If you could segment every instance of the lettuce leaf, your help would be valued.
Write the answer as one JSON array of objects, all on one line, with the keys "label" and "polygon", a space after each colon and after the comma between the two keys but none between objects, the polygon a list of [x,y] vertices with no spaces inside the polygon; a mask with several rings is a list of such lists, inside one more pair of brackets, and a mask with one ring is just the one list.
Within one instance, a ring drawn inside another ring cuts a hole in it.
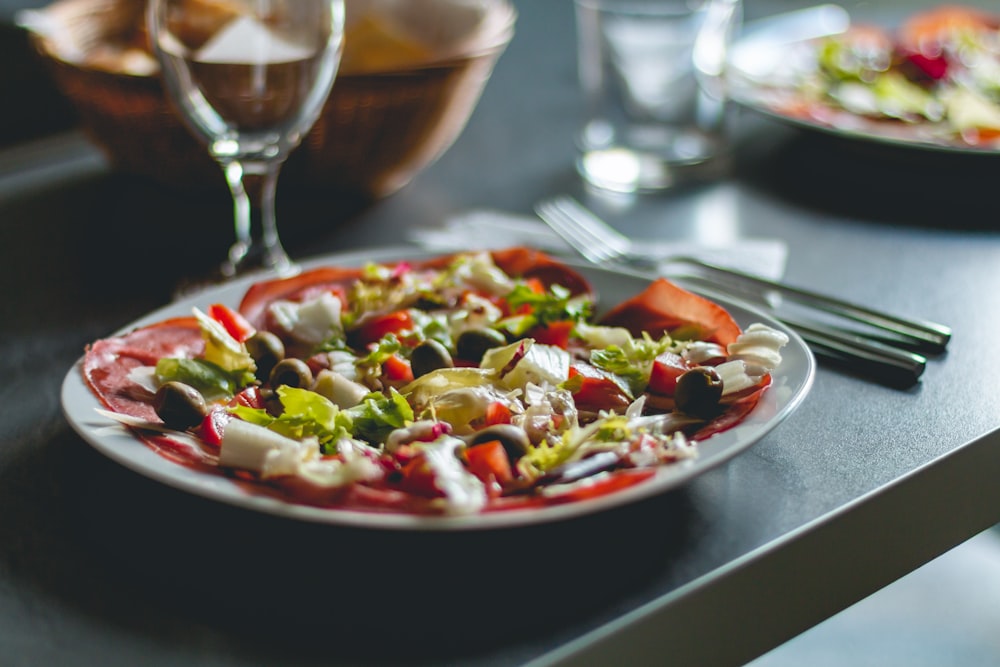
[{"label": "lettuce leaf", "polygon": [[545,293],[537,293],[528,285],[522,282],[517,284],[511,292],[507,295],[506,299],[512,311],[518,312],[522,307],[527,306],[537,325],[543,325],[559,321],[579,321],[587,319],[591,314],[593,304],[589,298],[581,297],[574,297],[568,289],[560,285],[551,285]]},{"label": "lettuce leaf", "polygon": [[602,349],[591,351],[590,361],[594,366],[614,374],[626,381],[634,396],[642,393],[648,383],[653,363],[657,356],[670,349],[673,342],[668,334],[658,340],[654,340],[645,332],[642,338],[633,338],[621,346],[612,345]]},{"label": "lettuce leaf", "polygon": [[415,418],[411,407],[404,396],[392,388],[388,396],[373,391],[360,404],[341,412],[351,420],[351,432],[354,437],[376,445],[382,444],[392,430],[403,427]]},{"label": "lettuce leaf", "polygon": [[214,363],[201,359],[175,358],[162,358],[157,363],[155,369],[156,380],[161,384],[170,381],[177,381],[196,388],[208,401],[231,397],[256,380],[255,376],[247,369],[228,371]]},{"label": "lettuce leaf", "polygon": [[390,358],[394,354],[399,352],[403,349],[403,345],[395,334],[391,333],[385,335],[376,343],[370,346],[370,351],[366,356],[359,359],[356,365],[368,367],[375,367],[379,366]]},{"label": "lettuce leaf", "polygon": [[243,420],[259,425],[286,436],[298,440],[313,437],[317,439],[324,454],[332,453],[332,446],[339,439],[351,436],[351,419],[334,404],[320,394],[304,389],[281,385],[276,391],[283,408],[282,413],[276,418],[263,409],[250,408],[245,406],[236,406],[229,408],[232,413]]}]

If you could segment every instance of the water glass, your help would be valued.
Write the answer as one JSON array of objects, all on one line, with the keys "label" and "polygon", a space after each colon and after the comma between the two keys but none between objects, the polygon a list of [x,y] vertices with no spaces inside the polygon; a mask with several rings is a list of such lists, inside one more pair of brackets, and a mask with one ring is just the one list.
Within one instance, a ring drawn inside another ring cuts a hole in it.
[{"label": "water glass", "polygon": [[724,78],[727,50],[742,16],[740,0],[575,0],[577,25],[579,78],[587,106],[585,121],[579,136],[578,170],[585,180],[596,187],[621,192],[655,191],[723,175],[730,161],[729,113]]}]

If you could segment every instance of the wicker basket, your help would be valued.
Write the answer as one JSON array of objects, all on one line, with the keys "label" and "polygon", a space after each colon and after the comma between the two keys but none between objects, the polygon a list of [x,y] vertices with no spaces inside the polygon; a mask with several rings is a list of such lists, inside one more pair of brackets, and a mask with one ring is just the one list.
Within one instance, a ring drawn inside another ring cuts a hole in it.
[{"label": "wicker basket", "polygon": [[[355,71],[342,67],[320,119],[284,167],[282,179],[367,197],[382,197],[398,190],[448,149],[465,126],[497,61],[513,34],[515,11],[502,0],[491,11],[499,12],[499,20],[491,20],[489,33],[479,35],[465,51],[444,58],[381,71]],[[150,177],[169,186],[187,188],[217,187],[222,175],[218,166],[209,158],[204,147],[192,137],[168,103],[155,66],[130,72],[107,66],[88,57],[111,43],[144,49],[144,0],[60,0],[19,20],[52,73],[57,87],[74,103],[84,129],[118,169]]]}]

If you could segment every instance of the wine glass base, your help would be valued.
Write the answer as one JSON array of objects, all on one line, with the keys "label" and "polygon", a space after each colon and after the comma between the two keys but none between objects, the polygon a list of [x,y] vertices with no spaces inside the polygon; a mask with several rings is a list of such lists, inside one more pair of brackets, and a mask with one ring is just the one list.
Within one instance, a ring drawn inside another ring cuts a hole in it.
[{"label": "wine glass base", "polygon": [[224,279],[230,279],[243,276],[251,273],[272,274],[278,277],[287,277],[298,273],[300,269],[289,257],[281,246],[260,248],[237,241],[230,249],[228,259],[220,266],[219,271]]},{"label": "wine glass base", "polygon": [[291,277],[301,271],[301,267],[290,259],[283,251],[279,253],[266,253],[262,251],[255,254],[262,258],[266,256],[268,261],[253,262],[254,255],[246,253],[240,262],[234,263],[231,259],[221,264],[214,270],[202,276],[187,278],[177,285],[173,293],[174,301],[194,296],[201,292],[238,278],[252,277],[261,280]]}]

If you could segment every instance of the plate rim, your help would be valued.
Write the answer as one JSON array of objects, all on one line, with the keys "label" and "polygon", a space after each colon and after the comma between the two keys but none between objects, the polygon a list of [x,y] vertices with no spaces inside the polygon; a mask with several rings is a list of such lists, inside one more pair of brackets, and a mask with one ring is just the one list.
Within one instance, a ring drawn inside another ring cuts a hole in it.
[{"label": "plate rim", "polygon": [[[397,531],[451,531],[490,530],[530,526],[571,519],[628,505],[676,489],[749,449],[793,413],[809,394],[815,377],[816,363],[812,353],[798,334],[750,304],[713,295],[712,299],[740,318],[744,329],[750,319],[773,326],[790,336],[783,357],[791,350],[799,359],[791,387],[771,385],[758,405],[737,426],[699,442],[697,458],[656,469],[653,479],[615,492],[580,501],[536,507],[466,515],[420,515],[397,512],[379,512],[309,506],[261,494],[251,494],[226,476],[196,470],[163,457],[118,424],[95,411],[103,407],[84,381],[81,371],[82,355],[68,370],[61,385],[60,402],[65,418],[76,433],[103,456],[148,479],[202,498],[282,518],[335,526]],[[409,246],[392,246],[320,255],[298,262],[303,270],[328,265],[428,258],[448,254]],[[214,300],[214,295],[240,297],[249,285],[267,276],[247,276],[202,291],[153,310],[106,336],[112,337],[160,320],[202,301]],[[559,257],[559,261],[584,272],[643,283],[656,277],[624,269],[600,267]],[[780,391],[792,392],[773,414],[758,422],[763,410],[773,408]],[[773,376],[777,382],[789,382],[788,369]],[[591,281],[600,296],[600,284]]]}]

